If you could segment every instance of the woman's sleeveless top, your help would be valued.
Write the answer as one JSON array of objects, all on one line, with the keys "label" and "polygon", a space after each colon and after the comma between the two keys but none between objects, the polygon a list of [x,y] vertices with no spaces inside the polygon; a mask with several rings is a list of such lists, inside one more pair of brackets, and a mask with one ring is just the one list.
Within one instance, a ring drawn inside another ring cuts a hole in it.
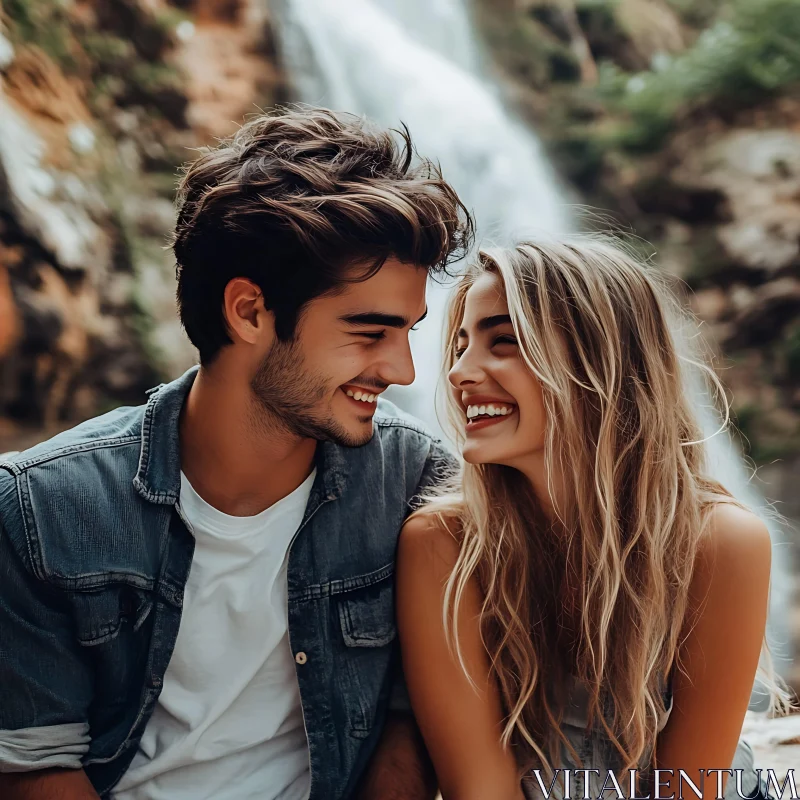
[{"label": "woman's sleeveless top", "polygon": [[[581,759],[581,764],[576,763],[563,741],[561,770],[590,769],[599,770],[599,774],[589,773],[588,797],[596,799],[602,797],[612,800],[618,796],[612,782],[608,781],[605,795],[601,792],[609,770],[621,771],[622,765],[620,755],[601,727],[595,726],[587,733],[588,709],[588,692],[584,684],[573,677],[570,694],[570,701],[562,720],[561,729]],[[744,797],[755,797],[759,784],[759,776],[755,769],[752,747],[744,740],[739,740],[731,768],[741,770],[741,792]],[[523,781],[524,795],[529,800],[562,800],[565,796],[565,776],[562,770],[549,792],[550,784],[545,774],[541,773],[541,781],[548,792],[543,793],[534,775],[528,775]],[[574,773],[570,774],[569,796],[575,800],[585,798],[585,773]],[[664,690],[665,711],[658,725],[659,732],[665,727],[673,706],[671,677]],[[729,775],[725,787],[724,800],[739,798],[735,778]],[[706,779],[705,796],[716,797],[716,773]],[[669,788],[663,787],[661,794],[667,797],[678,794],[674,777]],[[630,792],[629,780],[624,780],[619,774],[621,791],[627,797]],[[649,791],[643,784],[638,796],[646,796]],[[687,786],[686,793],[692,794]],[[717,768],[723,765],[709,765]]]}]

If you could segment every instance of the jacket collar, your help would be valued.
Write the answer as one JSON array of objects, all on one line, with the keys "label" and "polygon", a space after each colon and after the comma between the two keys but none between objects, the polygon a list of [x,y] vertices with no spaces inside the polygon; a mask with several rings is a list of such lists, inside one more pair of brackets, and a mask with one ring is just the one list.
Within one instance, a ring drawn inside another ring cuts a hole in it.
[{"label": "jacket collar", "polygon": [[[141,444],[138,468],[133,483],[138,493],[149,502],[173,506],[179,499],[181,480],[180,446],[179,425],[181,410],[199,370],[199,366],[193,366],[177,379],[167,384],[162,384],[148,391],[149,399],[145,407],[142,425]],[[317,474],[312,491],[311,501],[335,500],[339,498],[344,490],[348,471],[342,447],[332,442],[319,442],[315,455]]]}]

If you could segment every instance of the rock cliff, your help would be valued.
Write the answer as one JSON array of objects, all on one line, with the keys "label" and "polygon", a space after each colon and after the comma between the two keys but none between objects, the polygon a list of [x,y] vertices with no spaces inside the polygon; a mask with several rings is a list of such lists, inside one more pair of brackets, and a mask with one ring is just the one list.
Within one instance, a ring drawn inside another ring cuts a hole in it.
[{"label": "rock cliff", "polygon": [[192,363],[194,355],[174,316],[174,266],[167,245],[174,218],[173,198],[180,165],[194,156],[195,149],[231,132],[244,116],[281,98],[281,86],[272,51],[264,4],[241,1],[183,0],[170,5],[160,0],[4,0],[0,9],[0,450],[24,442],[24,429],[55,428],[127,401],[140,402],[142,390]]}]

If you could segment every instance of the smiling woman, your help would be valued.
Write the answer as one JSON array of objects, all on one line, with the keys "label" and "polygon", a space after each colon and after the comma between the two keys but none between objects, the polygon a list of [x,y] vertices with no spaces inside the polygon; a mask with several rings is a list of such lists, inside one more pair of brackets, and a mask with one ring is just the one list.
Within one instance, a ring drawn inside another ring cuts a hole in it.
[{"label": "smiling woman", "polygon": [[507,304],[502,280],[497,272],[486,272],[475,280],[464,300],[463,316],[457,334],[449,378],[456,401],[467,417],[463,457],[468,463],[478,459],[512,466],[544,445],[544,412],[541,387],[535,375],[519,357],[519,346]]},{"label": "smiling woman", "polygon": [[792,703],[773,671],[764,635],[770,575],[770,538],[764,524],[706,473],[705,444],[685,387],[689,363],[675,342],[672,324],[682,312],[657,274],[610,238],[578,237],[481,252],[454,294],[447,327],[445,363],[450,384],[449,411],[466,464],[458,481],[426,498],[428,502],[405,523],[397,556],[398,618],[405,673],[414,710],[435,765],[444,799],[539,797],[534,768],[550,779],[572,769],[575,784],[554,787],[553,796],[601,796],[602,786],[590,772],[615,773],[625,787],[630,769],[638,776],[637,794],[648,791],[654,768],[684,770],[697,786],[703,786],[702,770],[741,769],[740,780],[728,782],[725,796],[734,797],[737,783],[753,799],[763,792],[748,744],[738,740],[756,674],[768,690],[773,710],[786,710]]}]

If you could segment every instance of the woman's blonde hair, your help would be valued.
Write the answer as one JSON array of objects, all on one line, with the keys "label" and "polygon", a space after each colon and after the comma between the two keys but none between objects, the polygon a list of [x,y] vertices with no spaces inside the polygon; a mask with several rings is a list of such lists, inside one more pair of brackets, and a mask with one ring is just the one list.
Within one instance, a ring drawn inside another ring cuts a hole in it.
[{"label": "woman's blonde hair", "polygon": [[[447,323],[445,369],[452,367],[468,289],[480,274],[493,271],[501,278],[522,359],[541,383],[547,419],[545,461],[556,520],[548,521],[525,476],[512,468],[495,464],[465,464],[457,483],[429,497],[421,513],[433,513],[461,539],[460,554],[446,587],[443,615],[449,643],[468,675],[458,642],[457,615],[467,581],[475,575],[484,594],[480,628],[507,712],[501,741],[514,746],[522,769],[559,767],[561,741],[577,762],[579,757],[560,728],[571,673],[589,687],[589,724],[596,720],[618,752],[624,771],[652,766],[659,719],[664,715],[664,684],[677,659],[696,556],[712,504],[737,501],[706,473],[704,439],[686,390],[689,366],[701,367],[722,400],[725,396],[712,370],[688,355],[676,322],[688,319],[661,276],[615,239],[595,235],[522,243],[511,249],[483,249],[453,294]],[[770,695],[770,711],[788,711],[791,696],[774,670],[765,637],[758,677]],[[450,391],[447,405],[457,437],[463,439],[465,413]],[[573,641],[564,641],[562,623],[573,626]]]}]

